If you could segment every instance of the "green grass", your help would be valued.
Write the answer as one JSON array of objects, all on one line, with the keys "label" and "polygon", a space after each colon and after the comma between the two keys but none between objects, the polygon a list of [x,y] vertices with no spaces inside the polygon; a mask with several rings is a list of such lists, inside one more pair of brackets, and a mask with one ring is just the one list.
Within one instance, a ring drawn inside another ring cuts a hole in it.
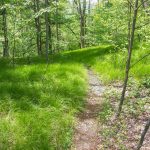
[{"label": "green grass", "polygon": [[[15,68],[12,67],[10,60],[0,60],[0,137],[0,149],[5,150],[11,149],[14,150],[31,150],[29,149],[53,150],[57,149],[67,150],[71,144],[74,122],[74,115],[83,107],[84,101],[87,91],[87,74],[84,66],[91,67],[101,78],[106,83],[117,80],[122,80],[124,75],[126,52],[119,50],[115,51],[113,46],[106,46],[87,48],[81,50],[69,51],[50,57],[50,64],[47,66],[44,59],[35,58],[27,59],[15,59]],[[137,78],[142,78],[150,73],[150,60],[148,56],[131,69],[131,75]],[[137,49],[133,51],[132,64],[148,52],[149,49]],[[107,111],[103,115],[105,118],[105,114],[109,115]]]},{"label": "green grass", "polygon": [[[57,56],[56,59],[58,59],[60,63],[65,63],[76,62],[81,63],[87,66],[89,66],[97,73],[98,73],[104,83],[107,83],[118,80],[123,80],[124,78],[125,70],[125,66],[127,55],[127,50],[115,50],[113,46],[111,46],[105,45],[105,46],[86,48],[81,50],[77,50],[69,52],[62,53],[62,54]],[[145,58],[131,68],[130,72],[130,76],[132,76],[138,79],[140,79],[146,76],[150,76],[150,54],[149,56]],[[149,53],[150,51],[148,46],[146,47],[141,48],[135,47],[137,48],[133,50],[131,65],[138,61],[140,59],[145,55]]]},{"label": "green grass", "polygon": [[[93,66],[93,68],[96,72],[100,73],[99,74],[102,78],[104,82],[108,82],[117,80],[121,80],[124,79],[125,69],[125,65],[127,54],[124,52],[119,52],[117,53],[116,53],[105,55],[103,60],[99,60],[101,59],[99,58],[98,57]],[[150,75],[150,57],[147,57],[131,68],[130,72],[130,76],[132,76],[138,79],[142,78],[142,77]],[[131,65],[138,61],[142,57],[150,51],[148,50],[143,50],[137,49],[139,50],[133,50],[132,60],[131,61]]]},{"label": "green grass", "polygon": [[87,87],[86,80],[86,71],[83,66],[77,63],[70,63],[70,65],[64,64],[51,64],[46,68],[46,64],[26,65],[19,65],[13,69],[8,65],[4,62],[2,62],[0,72],[0,117],[0,149],[5,150],[11,149],[16,150],[23,150],[38,149],[45,150],[66,149],[70,146],[72,135],[74,120],[74,115],[83,105]]}]

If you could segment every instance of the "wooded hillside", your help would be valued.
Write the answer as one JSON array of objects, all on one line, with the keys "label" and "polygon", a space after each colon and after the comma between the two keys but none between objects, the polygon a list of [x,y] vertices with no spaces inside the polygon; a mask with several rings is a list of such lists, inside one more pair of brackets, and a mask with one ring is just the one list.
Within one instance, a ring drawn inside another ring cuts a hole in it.
[{"label": "wooded hillside", "polygon": [[1,0],[0,5],[0,119],[0,150],[95,150],[150,150],[150,133],[149,129],[150,123],[150,0]]}]

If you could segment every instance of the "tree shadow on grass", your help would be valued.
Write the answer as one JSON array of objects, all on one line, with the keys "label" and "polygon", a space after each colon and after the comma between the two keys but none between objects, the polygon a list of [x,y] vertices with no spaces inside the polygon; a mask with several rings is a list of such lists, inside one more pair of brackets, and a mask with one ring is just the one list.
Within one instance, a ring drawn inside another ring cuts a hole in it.
[{"label": "tree shadow on grass", "polygon": [[95,59],[98,58],[99,58],[103,59],[105,55],[112,53],[118,52],[116,51],[115,51],[113,46],[105,46],[103,47],[98,47],[86,48],[81,50],[77,50],[69,52],[58,54],[60,55],[55,55],[53,58],[53,63],[76,63],[89,64],[93,64]]},{"label": "tree shadow on grass", "polygon": [[[39,84],[43,84],[41,80],[41,78],[44,74],[43,70],[36,68],[32,68],[32,64],[33,65],[45,64],[46,59],[42,58],[34,57],[36,58],[31,58],[30,62],[31,63],[27,62],[26,58],[18,58],[15,60],[16,64],[20,67],[18,70],[18,67],[13,68],[10,64],[10,60],[4,59],[1,60],[0,67],[0,92],[1,98],[7,96],[8,96],[14,101],[16,101],[16,103],[21,104],[20,100],[21,101],[23,101],[21,107],[22,109],[22,106],[29,102],[30,103],[34,105],[39,105],[39,101],[41,98],[41,92],[50,86],[51,85],[46,85],[36,86],[36,82]],[[60,67],[59,70],[51,70],[51,72],[57,72],[57,77],[55,77],[59,79],[62,78],[68,78],[66,74],[66,72],[77,74],[79,74],[74,71],[74,69],[70,67],[70,64],[74,63],[78,63],[85,64],[85,65],[94,63],[94,59],[98,57],[103,59],[103,56],[113,52],[115,52],[113,47],[111,46],[107,46],[103,47],[87,48],[81,50],[77,50],[68,52],[65,52],[51,56],[50,57],[50,63],[55,64],[68,64],[69,67],[65,68]],[[74,92],[70,95],[72,91],[67,90],[64,86],[60,87],[60,85],[56,85],[60,88],[58,89],[53,88],[53,95],[57,95],[58,92],[60,92],[63,99],[72,97],[78,104],[77,99],[81,99],[83,92],[82,94],[81,92],[79,97],[74,96]],[[79,85],[77,84],[75,89],[73,90],[77,90]],[[25,65],[25,69],[22,68],[23,65]],[[71,104],[71,100],[69,105],[74,105],[76,104]],[[45,81],[47,82],[54,83],[50,81],[49,81]],[[47,90],[51,91],[51,88]],[[31,66],[31,68],[29,67],[27,66]],[[78,93],[79,95],[79,90]]]},{"label": "tree shadow on grass", "polygon": [[[98,58],[102,58],[106,55],[111,53],[115,53],[118,51],[116,50],[115,50],[113,46],[99,46],[97,47],[93,47],[76,50],[72,51],[68,51],[57,54],[50,55],[49,58],[49,64],[54,63],[81,63],[85,64],[88,63],[92,63],[95,58],[100,57]],[[19,58],[15,58],[15,64],[16,66],[25,65],[33,65],[42,64],[46,64],[47,62],[44,56],[42,57],[33,57]],[[0,72],[5,69],[13,69],[12,64],[12,60],[10,59],[1,59],[0,66]]]}]

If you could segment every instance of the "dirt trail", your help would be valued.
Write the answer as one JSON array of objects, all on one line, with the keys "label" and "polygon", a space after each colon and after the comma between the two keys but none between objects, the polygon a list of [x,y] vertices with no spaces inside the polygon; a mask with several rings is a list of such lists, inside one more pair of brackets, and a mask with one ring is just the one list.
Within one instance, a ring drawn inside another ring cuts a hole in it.
[{"label": "dirt trail", "polygon": [[75,133],[74,137],[73,146],[71,149],[72,150],[96,150],[98,147],[100,140],[98,135],[99,129],[97,117],[99,112],[100,112],[102,100],[101,102],[101,96],[103,93],[105,89],[100,83],[100,82],[97,76],[90,70],[88,70],[89,82],[89,90],[86,105],[84,110],[80,113],[78,117],[78,121],[75,129]]}]

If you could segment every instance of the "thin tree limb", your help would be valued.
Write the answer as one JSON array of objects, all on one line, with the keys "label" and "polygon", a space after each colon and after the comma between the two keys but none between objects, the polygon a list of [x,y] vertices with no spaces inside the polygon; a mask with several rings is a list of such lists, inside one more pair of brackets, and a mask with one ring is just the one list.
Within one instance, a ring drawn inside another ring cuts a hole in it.
[{"label": "thin tree limb", "polygon": [[130,69],[132,68],[138,63],[145,58],[149,56],[150,56],[150,53],[149,53],[145,55],[137,61],[132,65],[131,64]]},{"label": "thin tree limb", "polygon": [[127,0],[131,7],[134,8],[132,3],[128,0]]},{"label": "thin tree limb", "polygon": [[77,40],[78,39],[80,38],[76,36],[76,34],[68,25],[64,24],[75,36]]},{"label": "thin tree limb", "polygon": [[146,2],[150,0],[146,0],[142,2],[138,7],[138,9]]},{"label": "thin tree limb", "polygon": [[140,150],[143,144],[144,140],[145,137],[148,130],[149,130],[150,124],[150,118],[149,118],[142,133],[141,136],[138,146],[136,150]]},{"label": "thin tree limb", "polygon": [[138,29],[150,24],[150,22],[148,22],[140,26],[138,26],[134,29]]}]

